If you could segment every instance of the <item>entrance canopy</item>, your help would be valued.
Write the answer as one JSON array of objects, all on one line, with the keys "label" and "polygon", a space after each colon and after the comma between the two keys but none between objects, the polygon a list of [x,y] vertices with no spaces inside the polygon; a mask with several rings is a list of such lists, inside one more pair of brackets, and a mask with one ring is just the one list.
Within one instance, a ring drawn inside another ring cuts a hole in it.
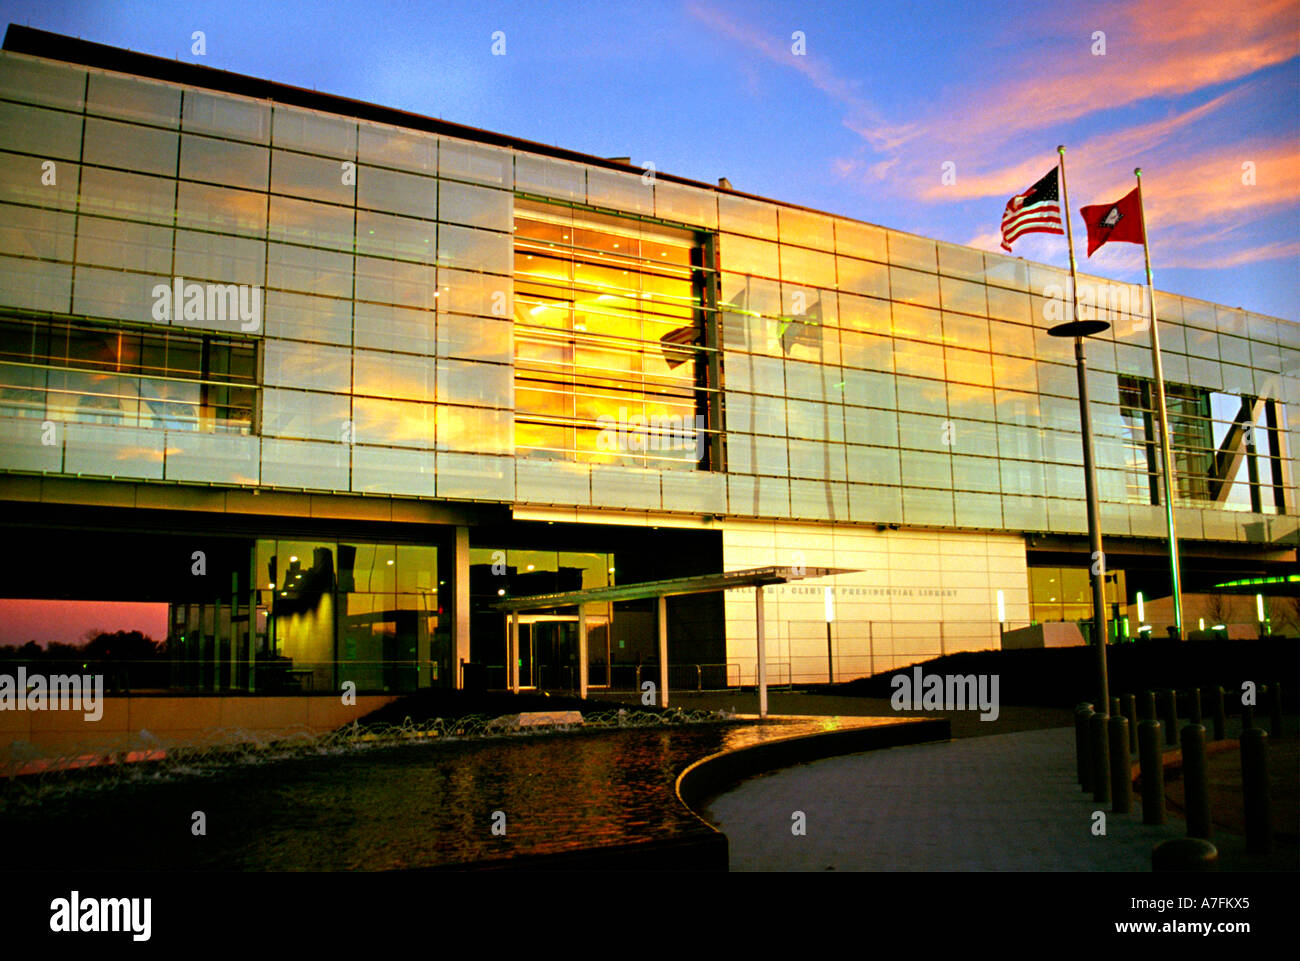
[{"label": "entrance canopy", "polygon": [[582,607],[584,603],[622,601],[656,598],[658,603],[659,689],[658,703],[665,707],[669,704],[666,600],[668,596],[725,591],[736,588],[755,587],[758,686],[761,717],[767,715],[767,691],[765,653],[764,586],[855,572],[854,569],[773,566],[753,569],[505,599],[491,606],[510,618],[508,637],[511,689],[519,691],[519,614],[524,611],[577,606],[579,629],[579,696],[587,697],[587,632]]}]

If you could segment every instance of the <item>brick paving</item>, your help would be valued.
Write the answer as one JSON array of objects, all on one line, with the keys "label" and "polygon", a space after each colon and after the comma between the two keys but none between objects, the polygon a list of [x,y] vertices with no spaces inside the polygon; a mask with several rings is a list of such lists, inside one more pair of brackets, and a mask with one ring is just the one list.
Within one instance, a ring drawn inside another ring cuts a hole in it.
[{"label": "brick paving", "polygon": [[[1159,841],[1184,835],[1185,823],[1174,815],[1162,826],[1142,825],[1140,799],[1135,797],[1133,814],[1115,814],[1078,788],[1075,777],[1073,728],[1052,728],[917,745],[812,762],[751,779],[711,801],[703,813],[729,837],[731,870],[842,871],[996,871],[1149,872],[1151,850]],[[1221,853],[1221,869],[1296,870],[1294,847],[1265,858],[1246,856],[1242,838],[1226,835],[1215,837]],[[1106,812],[1106,836],[1092,834],[1092,815],[1097,809]],[[806,836],[792,835],[793,811],[805,812]]]}]

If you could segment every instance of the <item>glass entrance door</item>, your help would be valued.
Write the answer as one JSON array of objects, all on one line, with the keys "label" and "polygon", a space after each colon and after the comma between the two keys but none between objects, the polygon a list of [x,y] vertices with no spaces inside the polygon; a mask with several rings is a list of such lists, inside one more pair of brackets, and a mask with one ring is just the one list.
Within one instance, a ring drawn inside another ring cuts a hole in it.
[{"label": "glass entrance door", "polygon": [[[525,615],[520,616],[519,635],[520,687],[548,690],[576,691],[579,687],[578,654],[578,619],[576,615]],[[607,627],[605,619],[587,617],[589,649],[589,686],[602,686],[608,654],[606,641]]]}]

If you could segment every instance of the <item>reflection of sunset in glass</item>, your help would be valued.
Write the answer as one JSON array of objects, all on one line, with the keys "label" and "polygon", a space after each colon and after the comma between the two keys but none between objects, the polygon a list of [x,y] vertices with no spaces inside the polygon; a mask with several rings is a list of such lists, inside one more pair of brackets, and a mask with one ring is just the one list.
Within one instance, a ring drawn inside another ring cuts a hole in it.
[{"label": "reflection of sunset in glass", "polygon": [[[695,455],[651,445],[651,424],[673,416],[692,425],[697,410],[694,351],[667,348],[665,337],[685,337],[694,345],[699,333],[680,334],[696,327],[700,303],[692,261],[693,235],[689,232],[636,221],[520,201],[517,206],[515,240],[516,448],[531,455],[594,462],[663,466],[693,466]],[[600,440],[602,417],[633,426],[629,450]]]}]

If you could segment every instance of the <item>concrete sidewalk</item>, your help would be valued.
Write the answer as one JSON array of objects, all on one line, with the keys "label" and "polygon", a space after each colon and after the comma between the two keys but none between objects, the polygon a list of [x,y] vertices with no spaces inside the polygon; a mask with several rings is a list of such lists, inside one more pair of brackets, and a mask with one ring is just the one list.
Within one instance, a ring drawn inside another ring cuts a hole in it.
[{"label": "concrete sidewalk", "polygon": [[[1152,847],[1162,840],[1184,836],[1185,822],[1172,814],[1163,826],[1143,826],[1139,797],[1131,814],[1111,814],[1109,804],[1098,804],[1075,783],[1074,728],[1056,728],[961,739],[822,760],[751,779],[713,800],[703,813],[729,837],[731,870],[840,871],[1001,871],[1150,872]],[[1244,854],[1244,838],[1216,833],[1222,870],[1296,870],[1293,852],[1259,859]],[[807,835],[794,836],[792,814],[804,812]],[[1093,835],[1094,811],[1105,812],[1105,836]]]}]

